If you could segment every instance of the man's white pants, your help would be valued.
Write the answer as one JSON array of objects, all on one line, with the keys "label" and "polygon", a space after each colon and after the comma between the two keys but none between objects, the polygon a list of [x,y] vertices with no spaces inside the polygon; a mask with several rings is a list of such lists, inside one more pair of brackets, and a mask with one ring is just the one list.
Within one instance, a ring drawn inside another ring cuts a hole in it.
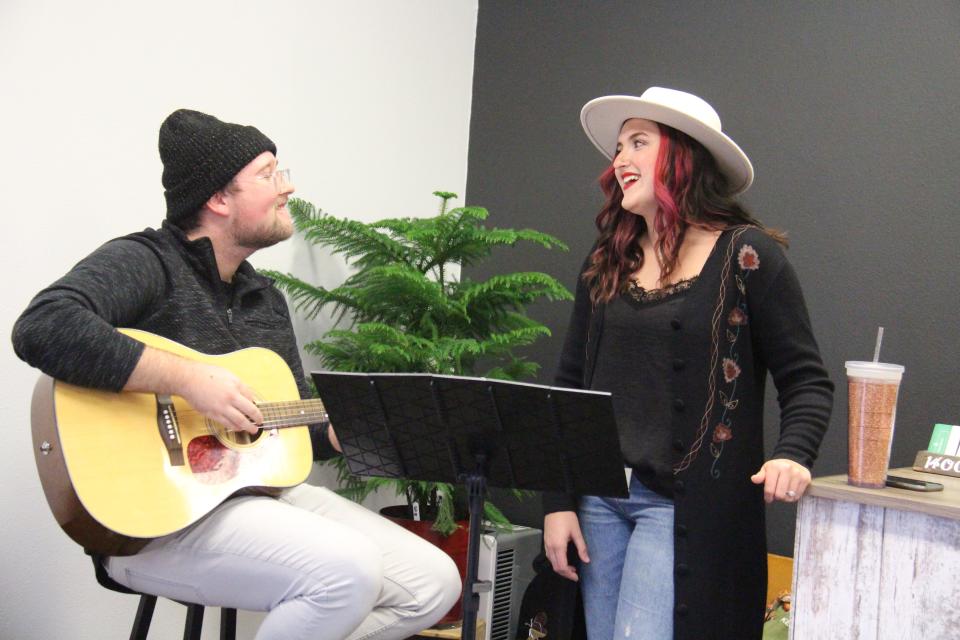
[{"label": "man's white pants", "polygon": [[454,562],[438,548],[399,526],[325,488],[303,484],[284,492],[280,498],[242,497],[229,500],[198,523],[172,535],[156,539],[135,556],[107,558],[105,566],[112,579],[136,591],[207,605],[269,612],[257,634],[257,640],[308,639],[392,640],[411,636],[439,620],[457,600],[462,585]]}]

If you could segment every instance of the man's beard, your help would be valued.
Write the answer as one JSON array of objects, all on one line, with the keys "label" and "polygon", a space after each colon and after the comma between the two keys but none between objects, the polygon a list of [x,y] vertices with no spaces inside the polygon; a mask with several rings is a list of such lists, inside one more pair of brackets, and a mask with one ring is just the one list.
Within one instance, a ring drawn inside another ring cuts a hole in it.
[{"label": "man's beard", "polygon": [[285,225],[278,215],[268,228],[246,228],[235,226],[233,232],[234,240],[237,245],[246,249],[257,250],[267,248],[291,237],[293,233],[292,225]]}]

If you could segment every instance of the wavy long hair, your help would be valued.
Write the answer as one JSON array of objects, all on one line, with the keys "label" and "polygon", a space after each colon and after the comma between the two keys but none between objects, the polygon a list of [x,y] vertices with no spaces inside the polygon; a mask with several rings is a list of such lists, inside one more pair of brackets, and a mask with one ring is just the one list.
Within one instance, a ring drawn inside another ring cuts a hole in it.
[{"label": "wavy long hair", "polygon": [[[659,148],[654,167],[654,197],[657,203],[654,225],[657,237],[655,250],[663,257],[660,280],[664,282],[677,267],[679,251],[687,229],[694,226],[710,230],[722,230],[743,224],[757,226],[786,247],[786,236],[781,232],[766,228],[735,200],[727,178],[720,172],[712,155],[704,146],[686,134],[657,122],[661,135]],[[599,237],[582,277],[590,287],[591,300],[594,304],[608,302],[626,289],[632,274],[639,270],[645,257],[639,242],[648,227],[643,217],[625,210],[622,206],[623,194],[611,164],[597,180],[607,200],[595,219]]]}]

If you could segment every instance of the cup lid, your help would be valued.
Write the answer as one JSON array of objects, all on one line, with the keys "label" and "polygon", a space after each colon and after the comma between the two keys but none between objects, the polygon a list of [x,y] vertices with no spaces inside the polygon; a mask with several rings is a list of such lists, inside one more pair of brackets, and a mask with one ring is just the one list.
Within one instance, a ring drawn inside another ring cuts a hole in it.
[{"label": "cup lid", "polygon": [[901,365],[886,363],[867,361],[845,361],[847,376],[897,381],[901,380],[905,367]]}]

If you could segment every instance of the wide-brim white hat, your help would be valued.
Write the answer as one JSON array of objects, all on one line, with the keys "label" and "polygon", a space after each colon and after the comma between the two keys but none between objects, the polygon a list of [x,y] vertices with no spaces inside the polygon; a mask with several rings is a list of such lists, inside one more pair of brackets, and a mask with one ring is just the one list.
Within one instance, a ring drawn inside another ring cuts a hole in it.
[{"label": "wide-brim white hat", "polygon": [[750,160],[737,144],[721,130],[721,122],[717,113],[707,102],[692,94],[676,90],[652,86],[639,97],[619,95],[603,96],[587,102],[581,110],[581,123],[588,137],[603,154],[612,160],[615,154],[618,137],[624,121],[633,118],[640,118],[664,124],[683,132],[699,142],[713,155],[721,172],[728,178],[733,193],[738,194],[747,190],[753,182],[754,172]]}]

